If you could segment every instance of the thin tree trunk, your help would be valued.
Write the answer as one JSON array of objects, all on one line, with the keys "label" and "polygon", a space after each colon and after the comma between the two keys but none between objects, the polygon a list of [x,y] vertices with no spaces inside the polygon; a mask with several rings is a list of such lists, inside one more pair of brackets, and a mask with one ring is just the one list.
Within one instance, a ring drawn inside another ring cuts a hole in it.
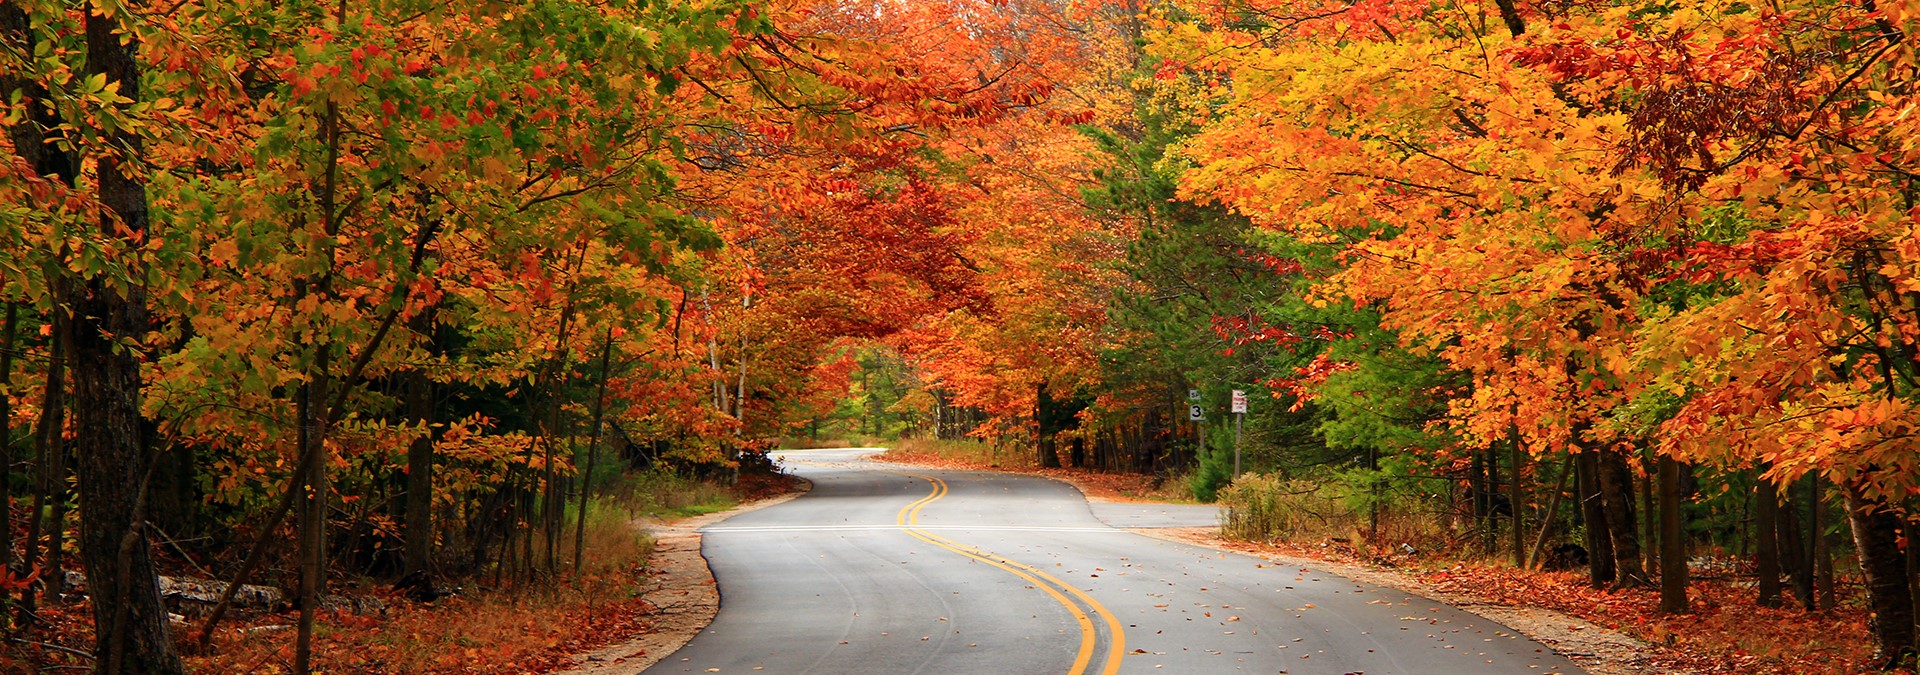
[{"label": "thin tree trunk", "polygon": [[738,378],[734,400],[734,415],[739,425],[736,429],[736,435],[741,435],[745,433],[745,402],[744,391],[748,376],[747,335],[744,325],[746,311],[752,307],[752,295],[743,293],[742,304],[742,327],[739,342],[739,353],[736,360],[739,369]]},{"label": "thin tree trunk", "polygon": [[1541,563],[1545,546],[1569,480],[1574,472],[1573,468],[1574,456],[1570,454],[1561,464],[1559,475],[1547,506],[1525,567],[1531,569],[1539,567]]},{"label": "thin tree trunk", "polygon": [[1764,607],[1779,607],[1781,603],[1782,588],[1781,581],[1781,559],[1779,541],[1780,524],[1778,491],[1776,486],[1766,479],[1756,476],[1754,504],[1756,539],[1757,604]]},{"label": "thin tree trunk", "polygon": [[1644,586],[1650,583],[1642,563],[1640,545],[1636,531],[1636,520],[1633,505],[1633,474],[1626,462],[1624,455],[1616,451],[1602,451],[1599,456],[1599,477],[1606,510],[1606,521],[1615,564],[1614,589]]},{"label": "thin tree trunk", "polygon": [[1688,578],[1686,543],[1683,527],[1683,496],[1681,486],[1681,465],[1670,456],[1661,455],[1658,460],[1658,473],[1660,504],[1660,539],[1661,545],[1660,562],[1661,578],[1660,585],[1661,611],[1669,613],[1685,613],[1689,611],[1687,590]]},{"label": "thin tree trunk", "polygon": [[1042,381],[1036,387],[1036,408],[1035,413],[1037,433],[1036,442],[1037,460],[1042,468],[1059,468],[1060,463],[1057,451],[1055,434],[1049,422],[1052,406],[1047,383]]},{"label": "thin tree trunk", "polygon": [[1901,517],[1892,509],[1866,497],[1858,487],[1848,486],[1843,490],[1858,558],[1865,581],[1870,609],[1870,630],[1878,657],[1887,668],[1911,665],[1915,652],[1914,602],[1906,572],[1906,562],[1898,541],[1902,525]]},{"label": "thin tree trunk", "polygon": [[[1498,525],[1496,496],[1499,492],[1500,484],[1498,449],[1490,446],[1485,448],[1483,466],[1485,473],[1484,491],[1486,510],[1482,523],[1483,531],[1483,550],[1490,555],[1498,554]],[[1510,514],[1514,505],[1509,504]]]},{"label": "thin tree trunk", "polygon": [[1657,466],[1657,461],[1649,457],[1643,457],[1644,465],[1651,469],[1633,479],[1638,487],[1640,497],[1638,513],[1645,514],[1640,520],[1642,569],[1649,570],[1660,569],[1658,524],[1656,515],[1658,506],[1654,494],[1655,477],[1651,468]]},{"label": "thin tree trunk", "polygon": [[[1800,525],[1798,511],[1792,507],[1795,501],[1791,499],[1794,485],[1790,483],[1775,488],[1776,503],[1780,505],[1777,518],[1778,544],[1778,559],[1783,572],[1789,581],[1790,587],[1803,608],[1812,609],[1814,605],[1812,594],[1812,568]],[[1788,498],[1784,503],[1779,501],[1783,491]]]},{"label": "thin tree trunk", "polygon": [[1813,578],[1817,610],[1833,609],[1837,604],[1831,548],[1827,533],[1825,496],[1822,480],[1816,475],[1810,484],[1811,540],[1809,564],[1813,571]]},{"label": "thin tree trunk", "polygon": [[300,500],[299,553],[299,587],[300,607],[294,659],[295,672],[303,675],[312,672],[312,634],[314,621],[325,591],[326,527],[330,487],[327,475],[328,453],[324,447],[326,425],[324,406],[328,385],[323,374],[327,371],[328,351],[322,346],[307,382],[301,386],[296,408],[300,456],[306,460],[301,470],[304,486]]},{"label": "thin tree trunk", "polygon": [[574,573],[577,579],[583,573],[584,555],[584,536],[591,491],[591,473],[598,460],[598,454],[605,418],[606,392],[610,368],[610,360],[612,348],[612,330],[610,326],[603,345],[599,368],[599,380],[596,387],[594,419],[590,436],[587,461],[580,470],[581,484],[575,540]]},{"label": "thin tree trunk", "polygon": [[1484,458],[1479,451],[1473,449],[1470,453],[1468,469],[1468,481],[1471,504],[1473,534],[1476,539],[1484,539],[1490,514],[1490,492]]},{"label": "thin tree trunk", "polygon": [[1524,568],[1527,562],[1523,521],[1524,490],[1522,478],[1524,474],[1525,458],[1516,433],[1510,442],[1510,453],[1512,469],[1509,498],[1511,505],[1511,549],[1513,564],[1519,568]]},{"label": "thin tree trunk", "polygon": [[15,570],[13,555],[13,497],[11,488],[13,459],[12,416],[11,398],[12,394],[12,374],[18,323],[18,303],[7,302],[4,322],[0,324],[0,569]]},{"label": "thin tree trunk", "polygon": [[1576,459],[1577,483],[1579,487],[1582,518],[1584,522],[1586,535],[1585,540],[1588,551],[1590,584],[1596,588],[1611,584],[1616,577],[1616,573],[1604,497],[1599,482],[1599,450],[1589,450],[1580,453]]}]

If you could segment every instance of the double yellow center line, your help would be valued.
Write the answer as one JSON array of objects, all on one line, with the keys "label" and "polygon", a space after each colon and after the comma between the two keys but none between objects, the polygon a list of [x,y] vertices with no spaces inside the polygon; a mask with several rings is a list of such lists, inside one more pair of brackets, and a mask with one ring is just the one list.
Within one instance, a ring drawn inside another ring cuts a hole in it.
[{"label": "double yellow center line", "polygon": [[1123,628],[1115,615],[1083,591],[1034,567],[967,546],[924,530],[915,529],[921,509],[949,493],[945,481],[936,477],[911,474],[900,474],[930,482],[932,488],[930,494],[901,508],[895,521],[910,536],[969,558],[990,564],[1023,579],[1049,595],[1067,609],[1079,625],[1082,635],[1070,675],[1083,675],[1088,672],[1096,650],[1099,632],[1090,613],[1098,616],[1105,624],[1110,639],[1099,674],[1112,675],[1118,672],[1124,654],[1125,640]]}]

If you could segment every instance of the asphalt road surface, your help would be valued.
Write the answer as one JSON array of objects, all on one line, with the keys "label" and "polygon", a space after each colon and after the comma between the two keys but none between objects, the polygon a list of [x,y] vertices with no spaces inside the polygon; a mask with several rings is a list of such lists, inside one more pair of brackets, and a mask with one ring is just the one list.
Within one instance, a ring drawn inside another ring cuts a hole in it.
[{"label": "asphalt road surface", "polygon": [[982,472],[932,470],[861,461],[870,450],[808,450],[782,453],[786,467],[815,484],[810,494],[784,504],[739,515],[705,529],[703,549],[719,584],[722,605],[715,621],[694,640],[647,671],[651,673],[1275,673],[1384,674],[1579,673],[1578,668],[1546,647],[1489,620],[1408,593],[1362,584],[1321,572],[1161,540],[1117,529],[1214,523],[1209,507],[1101,504],[1096,510],[1071,486],[1038,477]]}]

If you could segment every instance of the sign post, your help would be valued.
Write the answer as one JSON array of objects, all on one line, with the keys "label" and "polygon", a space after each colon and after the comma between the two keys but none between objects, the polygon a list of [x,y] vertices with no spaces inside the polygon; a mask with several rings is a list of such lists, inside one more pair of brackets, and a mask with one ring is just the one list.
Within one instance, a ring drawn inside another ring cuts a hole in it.
[{"label": "sign post", "polygon": [[1197,453],[1204,453],[1204,409],[1201,403],[1201,392],[1197,389],[1188,389],[1189,409],[1189,420],[1195,424]]},{"label": "sign post", "polygon": [[1240,444],[1242,425],[1244,416],[1248,409],[1248,402],[1246,394],[1243,390],[1231,390],[1231,412],[1235,414],[1234,437],[1234,478],[1237,479],[1241,472],[1241,449]]}]

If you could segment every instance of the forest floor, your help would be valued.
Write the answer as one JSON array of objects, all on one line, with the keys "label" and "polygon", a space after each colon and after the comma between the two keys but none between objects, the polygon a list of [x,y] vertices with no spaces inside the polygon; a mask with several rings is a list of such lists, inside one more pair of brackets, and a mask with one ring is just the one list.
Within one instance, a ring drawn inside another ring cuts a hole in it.
[{"label": "forest floor", "polygon": [[[1392,551],[1375,555],[1355,548],[1350,538],[1265,543],[1222,540],[1217,527],[1147,530],[1138,533],[1269,559],[1277,565],[1312,566],[1367,583],[1418,593],[1500,622],[1561,652],[1595,675],[1760,673],[1831,674],[1876,672],[1859,589],[1843,587],[1840,608],[1813,612],[1756,606],[1751,578],[1730,574],[1700,575],[1690,584],[1691,614],[1660,614],[1656,587],[1611,591],[1591,588],[1581,571],[1525,571],[1484,557]],[[987,463],[976,458],[926,451],[893,451],[875,457],[880,460],[945,468],[1005,471],[1043,475],[1073,484],[1093,500],[1190,502],[1180,481],[1159,481],[1153,476]]]},{"label": "forest floor", "polygon": [[[577,578],[568,573],[554,585],[539,581],[510,588],[487,588],[488,578],[450,580],[468,588],[434,602],[414,602],[384,583],[336,582],[316,624],[314,662],[330,673],[542,673],[600,664],[624,664],[623,672],[638,672],[633,664],[666,655],[705,626],[718,604],[711,578],[698,554],[697,526],[743,511],[796,497],[806,484],[793,476],[745,476],[731,488],[697,487],[699,504],[670,513],[704,513],[670,520],[643,518],[626,524],[624,538],[608,537],[601,546],[621,552],[602,552],[589,543],[589,573]],[[200,620],[176,616],[172,631],[181,643],[189,673],[290,673],[296,611],[284,608],[279,611],[236,611],[217,629],[211,650],[196,650],[187,638],[200,628]],[[40,626],[10,634],[0,645],[0,672],[58,672],[91,666],[92,620],[86,599],[39,607]],[[607,556],[595,566],[594,555]]]}]

